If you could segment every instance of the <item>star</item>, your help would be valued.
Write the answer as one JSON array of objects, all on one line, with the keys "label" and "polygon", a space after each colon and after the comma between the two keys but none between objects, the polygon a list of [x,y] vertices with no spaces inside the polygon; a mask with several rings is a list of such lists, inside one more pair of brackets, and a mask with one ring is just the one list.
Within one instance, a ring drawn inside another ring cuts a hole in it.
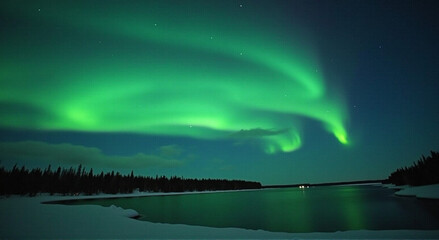
[{"label": "star", "polygon": [[242,9],[243,5],[242,4],[239,5]]}]

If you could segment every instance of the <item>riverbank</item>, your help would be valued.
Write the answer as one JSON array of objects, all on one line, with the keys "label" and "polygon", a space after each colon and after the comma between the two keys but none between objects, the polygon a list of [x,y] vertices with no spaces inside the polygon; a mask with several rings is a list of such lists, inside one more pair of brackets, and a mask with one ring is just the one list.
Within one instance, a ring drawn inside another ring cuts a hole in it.
[{"label": "riverbank", "polygon": [[387,188],[396,190],[395,194],[396,196],[411,197],[415,197],[420,199],[424,199],[439,200],[439,184],[426,185],[422,186],[415,186],[403,185],[397,186],[393,184],[383,184],[382,186]]},{"label": "riverbank", "polygon": [[[141,196],[164,195],[163,193],[136,193],[132,194],[125,194],[90,196],[42,196],[32,197],[14,196],[0,198],[0,238],[15,239],[29,238],[34,239],[62,238],[67,239],[124,238],[134,238],[143,239],[147,238],[162,239],[269,239],[400,239],[434,239],[439,237],[439,230],[429,231],[407,230],[395,230],[373,231],[366,230],[324,233],[280,233],[257,230],[250,230],[234,228],[216,228],[175,224],[165,224],[140,221],[129,218],[126,214],[128,210],[122,210],[118,208],[105,207],[93,205],[76,205],[42,204],[43,202],[90,198],[137,197]],[[195,194],[193,193],[168,193],[172,194]]]},{"label": "riverbank", "polygon": [[403,187],[402,189],[396,192],[395,191],[395,195],[400,196],[407,196],[416,197],[422,199],[434,199],[438,200],[439,198],[439,184],[432,184],[434,185],[416,186],[411,187],[407,186]]}]

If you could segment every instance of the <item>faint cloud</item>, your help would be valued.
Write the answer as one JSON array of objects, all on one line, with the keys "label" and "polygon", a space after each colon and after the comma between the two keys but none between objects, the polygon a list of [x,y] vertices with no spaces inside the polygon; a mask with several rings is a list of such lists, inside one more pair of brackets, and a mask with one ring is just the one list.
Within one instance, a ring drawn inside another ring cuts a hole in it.
[{"label": "faint cloud", "polygon": [[224,165],[218,168],[218,170],[223,171],[229,171],[234,170],[235,167],[233,165],[229,164],[228,165]]},{"label": "faint cloud", "polygon": [[214,164],[223,164],[225,161],[223,159],[217,158],[215,158],[210,161]]},{"label": "faint cloud", "polygon": [[160,155],[162,155],[164,157],[173,158],[171,157],[176,157],[181,155],[183,151],[179,146],[175,145],[167,145],[165,146],[161,146],[159,149]]},{"label": "faint cloud", "polygon": [[283,129],[279,130],[267,129],[256,128],[252,129],[241,129],[240,131],[232,133],[230,136],[233,138],[258,138],[267,136],[271,136],[275,135],[282,134],[288,131],[288,129]]},{"label": "faint cloud", "polygon": [[210,160],[210,162],[211,168],[210,166],[209,170],[213,170],[228,171],[233,170],[235,169],[234,165],[230,164],[228,164],[225,160],[218,158],[214,158]]},{"label": "faint cloud", "polygon": [[172,145],[160,147],[157,154],[148,154],[140,153],[130,156],[105,155],[99,148],[68,144],[69,143],[55,144],[51,144],[43,142],[33,141],[24,141],[22,142],[0,142],[0,160],[16,163],[23,163],[29,161],[37,161],[46,162],[52,164],[69,164],[76,165],[81,164],[89,166],[90,165],[102,167],[123,168],[163,167],[164,168],[182,166],[186,162],[179,159],[182,151],[178,146]]}]

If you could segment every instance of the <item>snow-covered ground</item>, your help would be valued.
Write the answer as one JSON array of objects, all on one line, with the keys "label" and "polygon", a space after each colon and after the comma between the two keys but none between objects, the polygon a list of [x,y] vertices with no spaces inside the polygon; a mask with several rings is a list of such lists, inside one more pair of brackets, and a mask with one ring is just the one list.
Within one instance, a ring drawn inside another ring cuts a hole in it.
[{"label": "snow-covered ground", "polygon": [[403,189],[410,187],[409,185],[402,185],[398,186],[393,184],[382,184],[382,186],[390,189],[400,190]]},{"label": "snow-covered ground", "polygon": [[402,196],[411,196],[419,198],[428,199],[439,199],[439,184],[435,184],[431,185],[413,187],[405,187],[395,193],[395,195]]},{"label": "snow-covered ground", "polygon": [[383,184],[382,186],[390,189],[394,189],[397,190],[394,194],[397,196],[415,197],[423,199],[439,199],[439,184],[435,184],[422,186],[414,186],[404,185],[398,186],[391,184]]},{"label": "snow-covered ground", "polygon": [[[159,239],[266,239],[439,239],[439,230],[429,231],[407,230],[396,230],[374,231],[364,230],[327,233],[277,233],[259,230],[249,230],[234,228],[216,228],[175,224],[152,223],[133,219],[128,217],[134,214],[135,210],[126,210],[116,207],[105,207],[93,205],[70,205],[42,204],[42,202],[72,199],[79,199],[90,198],[83,196],[72,197],[52,196],[44,196],[30,197],[13,196],[0,198],[0,239],[12,239],[35,238],[42,239],[55,238],[60,239],[109,238],[114,239],[127,238],[146,239],[150,238]],[[98,197],[126,197],[156,195],[149,193],[137,193],[121,195],[107,195]],[[424,193],[429,188],[420,188]],[[436,191],[438,186],[432,185]]]}]

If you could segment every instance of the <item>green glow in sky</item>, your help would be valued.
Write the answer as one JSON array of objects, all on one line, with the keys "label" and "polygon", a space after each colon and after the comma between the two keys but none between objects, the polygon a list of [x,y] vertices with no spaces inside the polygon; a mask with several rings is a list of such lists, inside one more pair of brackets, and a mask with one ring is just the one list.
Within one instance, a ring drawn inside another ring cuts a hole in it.
[{"label": "green glow in sky", "polygon": [[176,6],[164,14],[159,14],[154,7],[142,9],[149,12],[136,12],[136,7],[125,13],[123,9],[114,14],[118,6],[98,10],[78,5],[74,7],[63,6],[59,4],[50,8],[38,10],[36,5],[20,10],[9,5],[7,11],[10,15],[24,16],[35,24],[34,41],[16,40],[17,36],[9,36],[9,49],[2,49],[4,53],[0,58],[0,102],[3,106],[0,121],[0,127],[24,129],[88,131],[99,132],[128,132],[209,139],[228,138],[232,137],[259,139],[266,153],[290,152],[300,148],[302,144],[302,127],[307,119],[317,121],[342,144],[349,143],[345,125],[348,118],[344,103],[338,92],[330,92],[315,50],[301,31],[284,30],[281,25],[271,31],[270,22],[264,26],[252,20],[252,16],[238,9],[215,16],[209,16],[215,9],[206,10],[205,14],[191,15]]}]

